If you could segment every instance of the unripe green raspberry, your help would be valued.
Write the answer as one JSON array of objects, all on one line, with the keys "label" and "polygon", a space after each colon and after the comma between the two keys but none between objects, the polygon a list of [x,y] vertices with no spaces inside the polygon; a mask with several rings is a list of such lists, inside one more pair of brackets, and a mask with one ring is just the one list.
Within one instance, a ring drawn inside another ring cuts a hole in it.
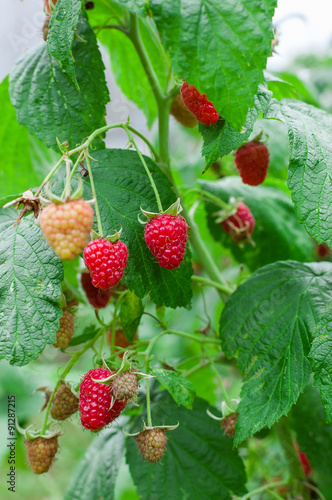
[{"label": "unripe green raspberry", "polygon": [[164,454],[166,448],[167,440],[165,433],[162,429],[156,427],[154,428],[145,430],[139,433],[135,438],[139,449],[144,459],[148,460],[150,462],[156,462],[160,461]]},{"label": "unripe green raspberry", "polygon": [[63,311],[63,315],[60,319],[60,325],[59,329],[57,333],[56,342],[53,347],[62,348],[67,347],[74,333],[74,318],[72,314],[68,311]]},{"label": "unripe green raspberry", "polygon": [[48,242],[53,249],[62,260],[72,260],[80,254],[88,243],[90,231],[92,230],[93,218],[93,210],[91,206],[82,199],[77,199],[61,204],[52,203],[43,209],[40,220],[42,230]]},{"label": "unripe green raspberry", "polygon": [[122,372],[117,375],[112,381],[111,391],[113,396],[120,401],[128,401],[135,397],[137,390],[137,376],[130,372]]}]

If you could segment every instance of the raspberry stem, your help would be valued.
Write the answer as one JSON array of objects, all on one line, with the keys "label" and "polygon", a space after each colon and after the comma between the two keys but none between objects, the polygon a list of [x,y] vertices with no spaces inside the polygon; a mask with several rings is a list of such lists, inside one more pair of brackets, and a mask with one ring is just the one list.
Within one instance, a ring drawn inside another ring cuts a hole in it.
[{"label": "raspberry stem", "polygon": [[62,156],[58,162],[56,164],[51,170],[45,178],[42,183],[37,190],[35,194],[35,197],[37,197],[43,188],[51,178],[64,161],[64,156]]},{"label": "raspberry stem", "polygon": [[97,197],[94,183],[93,178],[92,171],[90,163],[90,158],[87,149],[85,155],[87,170],[88,170],[91,187],[92,193],[94,200],[96,218],[97,218],[98,229],[98,233],[101,238],[103,237],[103,231],[101,219],[100,214]]},{"label": "raspberry stem", "polygon": [[222,292],[228,294],[226,295],[230,295],[232,294],[234,290],[227,286],[216,282],[201,276],[192,275],[192,281],[199,283],[201,283],[204,285],[211,286]]},{"label": "raspberry stem", "polygon": [[211,365],[215,373],[222,391],[225,401],[229,407],[231,405],[231,401],[221,377],[219,372],[209,352],[206,351],[206,354],[209,359]]},{"label": "raspberry stem", "polygon": [[241,497],[240,496],[240,500],[248,500],[253,496],[265,491],[270,490],[277,488],[281,486],[287,485],[287,481],[286,480],[283,480],[279,481],[266,484],[256,489],[251,491],[245,495]]}]

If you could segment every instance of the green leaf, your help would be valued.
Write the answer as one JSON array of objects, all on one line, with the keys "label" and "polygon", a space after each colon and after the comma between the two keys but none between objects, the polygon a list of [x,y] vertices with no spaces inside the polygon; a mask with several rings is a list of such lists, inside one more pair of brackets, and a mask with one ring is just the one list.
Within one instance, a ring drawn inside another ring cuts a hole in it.
[{"label": "green leaf", "polygon": [[[128,99],[134,102],[144,113],[147,119],[149,128],[157,117],[157,105],[153,94],[151,90],[151,86],[138,55],[131,41],[125,34],[114,29],[112,30],[101,30],[98,37],[105,46],[109,52],[112,69],[116,81],[119,86]],[[170,65],[169,59],[160,48],[160,42],[154,34],[149,24],[139,21],[140,32],[143,44],[162,88],[165,87]],[[123,113],[126,112],[122,102],[119,110]]]},{"label": "green leaf", "polygon": [[311,387],[307,386],[303,394],[301,394],[296,405],[293,408],[291,415],[292,426],[297,434],[297,441],[301,451],[306,453],[310,461],[311,466],[316,470],[325,476],[330,477],[332,473],[332,425],[326,423],[324,410],[321,404],[318,390]]},{"label": "green leaf", "polygon": [[[151,463],[143,461],[139,453],[137,445],[133,438],[127,438],[126,449],[126,458],[140,499],[157,499],[170,500],[188,498],[195,500],[227,500],[231,498],[231,493],[242,496],[246,492],[245,485],[246,479],[243,464],[236,451],[232,449],[232,440],[220,431],[220,423],[209,418],[206,412],[208,405],[203,399],[196,399],[192,411],[177,406],[164,391],[152,405],[152,409],[155,425],[165,424],[170,425],[180,422],[180,426],[175,430],[167,433],[167,448],[161,463]],[[136,418],[129,432],[136,432],[142,428],[141,415]]]},{"label": "green leaf", "polygon": [[47,37],[47,49],[49,54],[59,61],[60,65],[70,78],[79,92],[79,86],[76,77],[75,72],[73,55],[71,50],[82,4],[82,0],[58,0],[50,20],[48,36]]},{"label": "green leaf", "polygon": [[195,396],[196,392],[191,382],[177,372],[171,370],[167,370],[159,368],[155,368],[149,371],[152,373],[150,374],[156,377],[159,382],[171,395],[176,403],[184,406],[188,409],[192,409]]},{"label": "green leaf", "polygon": [[97,335],[98,329],[95,325],[90,325],[84,329],[83,333],[79,335],[75,335],[71,340],[69,344],[69,346],[75,346],[87,342]]},{"label": "green leaf", "polygon": [[17,214],[11,210],[7,209],[1,213],[0,224],[0,316],[0,359],[6,359],[12,364],[22,366],[37,358],[47,344],[54,344],[59,326],[59,319],[62,314],[59,304],[63,271],[61,262],[44,238],[41,230],[30,216],[23,219],[17,226],[13,227]]},{"label": "green leaf", "polygon": [[266,264],[280,260],[295,259],[299,261],[313,260],[313,245],[311,239],[303,227],[298,223],[294,207],[288,195],[277,188],[265,186],[250,186],[243,184],[239,176],[225,177],[218,181],[200,181],[200,187],[224,201],[228,202],[231,197],[242,198],[254,216],[256,223],[252,236],[255,246],[246,243],[242,248],[231,240],[230,236],[222,228],[220,224],[216,224],[214,215],[220,208],[216,204],[206,201],[205,206],[208,218],[208,226],[212,235],[216,241],[220,241],[223,246],[230,249],[238,262],[245,262],[253,270]]},{"label": "green leaf", "polygon": [[[30,137],[28,132],[25,127],[18,125],[16,118],[15,111],[9,99],[9,80],[7,76],[0,85],[0,101],[2,117],[2,124],[0,134],[0,162],[7,167],[1,169],[0,174],[0,197],[16,193],[20,193],[38,185],[43,179],[51,168],[55,155],[44,147],[37,139]],[[37,162],[36,154],[40,150],[40,155]]]},{"label": "green leaf", "polygon": [[[144,168],[136,152],[128,150],[107,149],[93,153],[92,168],[104,234],[113,234],[114,230],[123,229],[121,238],[128,247],[129,256],[124,278],[126,284],[138,297],[142,298],[148,294],[154,303],[174,308],[189,305],[192,297],[191,282],[192,269],[188,250],[184,261],[179,268],[172,271],[161,268],[153,257],[144,240],[144,226],[138,222],[138,215],[141,207],[148,211],[158,212],[155,197]],[[145,157],[149,169],[152,174],[160,195],[164,209],[169,206],[176,200],[170,182],[155,163],[149,158]],[[85,178],[85,197],[88,199],[92,197],[88,178]]]},{"label": "green leaf", "polygon": [[332,375],[331,371],[332,363],[332,317],[331,304],[329,304],[323,318],[321,320],[315,332],[315,337],[312,344],[309,356],[311,363],[312,370],[314,374],[314,383],[320,390],[321,397],[325,410],[326,418],[328,422],[332,422]]},{"label": "green leaf", "polygon": [[135,295],[135,293],[128,291],[125,298],[121,304],[120,315],[121,324],[125,334],[126,338],[129,342],[133,342],[138,326],[139,326],[144,309],[141,299]]},{"label": "green leaf", "polygon": [[83,459],[80,463],[74,475],[64,496],[64,500],[99,500],[101,499],[114,500],[114,493],[115,485],[124,450],[124,434],[120,428],[105,429],[102,434],[95,439],[89,447]]},{"label": "green leaf", "polygon": [[[104,73],[104,67],[94,34],[87,20],[81,16],[78,23],[78,33],[87,43],[75,40],[72,49],[75,62],[75,71],[81,92],[78,92],[66,73],[61,68],[58,62],[47,53],[47,49],[45,44],[39,46],[31,51],[17,62],[10,76],[10,92],[11,100],[16,110],[18,122],[26,126],[31,133],[36,135],[46,146],[51,147],[58,151],[57,138],[61,142],[68,141],[71,148],[75,146],[96,129],[105,125],[105,106],[109,99],[109,95]],[[99,139],[93,144],[100,148],[104,143]]]},{"label": "green leaf", "polygon": [[278,119],[285,123],[288,129],[290,145],[290,154],[288,182],[299,220],[305,227],[310,235],[316,238],[319,243],[326,242],[328,246],[332,247],[332,222],[329,216],[332,199],[331,163],[332,159],[332,146],[329,131],[332,125],[332,118],[330,114],[302,102],[289,100],[277,101],[272,99],[271,104],[266,112],[265,117]]},{"label": "green leaf", "polygon": [[229,123],[219,120],[215,126],[206,126],[199,123],[199,129],[203,137],[202,155],[205,156],[206,164],[204,170],[204,172],[219,158],[224,156],[237,149],[250,135],[253,129],[254,124],[261,112],[264,112],[270,101],[272,96],[271,92],[261,85],[260,85],[254,100],[254,107],[249,110],[244,125],[244,131],[240,132],[236,131]]},{"label": "green leaf", "polygon": [[263,80],[263,69],[265,69],[267,57],[271,55],[271,42],[273,35],[271,20],[276,6],[276,0],[234,0],[230,2],[222,2],[218,0],[163,0],[150,0],[150,6],[163,42],[171,57],[175,74],[197,88],[202,94],[206,94],[208,99],[212,101],[220,115],[235,129],[240,131],[245,121],[248,111],[254,104],[254,96],[259,85]]},{"label": "green leaf", "polygon": [[228,357],[236,357],[240,369],[244,376],[235,440],[237,444],[264,427],[273,425],[282,415],[286,415],[308,382],[310,371],[310,365],[307,358],[312,337],[315,333],[317,324],[324,313],[326,301],[332,301],[332,264],[328,263],[301,264],[293,261],[273,263],[257,271],[233,293],[223,310],[220,321],[220,334],[224,351]]},{"label": "green leaf", "polygon": [[147,0],[115,0],[116,3],[127,8],[130,12],[137,14],[140,16],[145,17],[148,11],[149,3]]}]

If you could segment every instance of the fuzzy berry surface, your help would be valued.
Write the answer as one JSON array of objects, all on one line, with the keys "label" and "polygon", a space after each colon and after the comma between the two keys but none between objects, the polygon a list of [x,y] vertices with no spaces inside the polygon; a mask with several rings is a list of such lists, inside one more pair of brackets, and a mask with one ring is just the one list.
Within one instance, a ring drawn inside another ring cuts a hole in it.
[{"label": "fuzzy berry surface", "polygon": [[103,290],[103,289],[95,287],[92,283],[91,276],[89,272],[84,272],[81,276],[81,283],[86,295],[89,302],[95,309],[101,309],[106,307],[109,303],[112,294],[110,290],[108,289]]},{"label": "fuzzy berry surface", "polygon": [[136,437],[136,441],[139,449],[144,459],[150,462],[156,462],[160,461],[164,454],[166,447],[167,439],[163,430],[159,428],[154,428],[152,429],[148,429],[141,432]]},{"label": "fuzzy berry surface", "polygon": [[196,118],[190,110],[187,107],[184,103],[181,95],[177,95],[171,106],[170,112],[173,117],[180,123],[184,126],[188,128],[192,128],[196,126],[197,122]]},{"label": "fuzzy berry surface", "polygon": [[165,268],[168,270],[172,270],[179,267],[185,256],[188,228],[188,227],[184,217],[166,214],[162,214],[155,217],[146,224],[145,228],[144,237],[147,245],[153,255],[157,260],[160,266]]},{"label": "fuzzy berry surface", "polygon": [[258,141],[252,141],[240,147],[235,153],[234,159],[236,167],[242,179],[243,183],[253,186],[256,186],[262,183],[266,177],[269,164],[269,152],[266,145]]},{"label": "fuzzy berry surface", "polygon": [[192,85],[190,85],[186,82],[184,82],[181,88],[181,93],[183,101],[185,105],[188,109],[196,118],[199,122],[203,124],[208,126],[213,125],[217,122],[220,117],[214,106],[212,102],[207,100],[206,94],[200,94],[198,90]]},{"label": "fuzzy berry surface", "polygon": [[68,418],[78,410],[79,399],[71,390],[66,384],[62,384],[57,390],[54,396],[54,398],[50,409],[50,413],[53,419],[62,421]]},{"label": "fuzzy berry surface", "polygon": [[116,286],[120,281],[123,276],[123,272],[127,264],[128,256],[127,246],[120,240],[116,240],[115,244],[104,238],[100,238],[91,241],[84,250],[84,258],[85,264],[90,273],[93,286],[104,290]]},{"label": "fuzzy berry surface", "polygon": [[112,407],[112,396],[109,385],[96,382],[92,379],[100,380],[108,377],[113,374],[111,371],[103,368],[97,368],[89,371],[84,377],[80,385],[79,408],[82,425],[87,429],[97,432],[117,418],[128,402],[122,402],[115,400]]},{"label": "fuzzy berry surface", "polygon": [[254,230],[255,224],[255,220],[250,210],[244,203],[240,202],[237,209],[237,212],[233,215],[225,219],[221,224],[222,228],[230,235],[234,242],[239,243],[245,240],[250,240],[250,236]]},{"label": "fuzzy berry surface", "polygon": [[53,347],[60,348],[66,348],[68,345],[74,333],[74,318],[72,314],[68,311],[64,311],[62,316],[60,319],[60,323],[56,338],[56,342]]},{"label": "fuzzy berry surface", "polygon": [[62,260],[74,260],[83,250],[88,242],[90,232],[92,228],[93,220],[93,210],[91,206],[82,199],[77,199],[61,204],[52,203],[43,209],[40,219],[41,228],[49,244]]},{"label": "fuzzy berry surface", "polygon": [[58,436],[54,436],[50,438],[39,437],[35,439],[26,439],[25,442],[27,453],[28,460],[33,473],[38,474],[44,473],[48,471],[52,463],[56,453],[58,449]]},{"label": "fuzzy berry surface", "polygon": [[123,372],[118,375],[112,380],[111,392],[116,399],[120,401],[128,401],[134,398],[137,392],[138,383],[136,375],[130,372]]}]

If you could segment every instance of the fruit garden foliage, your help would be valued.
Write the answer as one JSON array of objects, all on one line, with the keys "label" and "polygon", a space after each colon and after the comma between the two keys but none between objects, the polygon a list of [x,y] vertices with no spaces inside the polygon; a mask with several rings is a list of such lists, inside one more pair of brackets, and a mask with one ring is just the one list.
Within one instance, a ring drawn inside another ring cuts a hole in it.
[{"label": "fruit garden foliage", "polygon": [[[161,463],[143,462],[134,439],[124,435],[120,426],[114,425],[97,436],[71,480],[65,499],[112,498],[120,462],[124,454],[141,499],[222,498],[246,495],[246,473],[238,447],[260,430],[275,426],[289,464],[289,486],[293,494],[308,495],[293,443],[294,436],[318,473],[329,476],[332,444],[332,334],[331,330],[332,270],[331,262],[313,262],[311,237],[332,247],[331,202],[331,115],[301,100],[292,85],[264,73],[273,38],[272,17],[277,3],[273,0],[206,0],[94,1],[94,8],[86,10],[81,0],[58,0],[52,15],[47,40],[22,56],[0,87],[3,129],[0,139],[5,165],[0,189],[2,206],[20,196],[31,187],[47,198],[49,189],[61,195],[65,177],[64,158],[71,158],[72,189],[77,188],[79,176],[83,181],[85,200],[93,199],[92,178],[104,236],[122,228],[121,240],[128,246],[129,257],[122,283],[127,288],[118,295],[111,325],[88,326],[83,333],[74,336],[67,350],[75,353],[58,374],[64,379],[81,356],[91,356],[91,368],[102,365],[101,353],[110,351],[100,344],[107,327],[114,329],[118,315],[128,340],[132,342],[144,309],[156,305],[155,335],[149,342],[137,340],[133,351],[153,379],[141,383],[138,409],[132,405],[125,420],[127,433],[142,430],[142,420],[152,415],[154,425],[180,425],[167,433],[167,449]],[[84,301],[75,273],[78,263],[64,265],[45,240],[31,213],[14,226],[17,214],[11,206],[0,212],[0,355],[12,365],[23,366],[35,360],[48,344],[54,344],[62,312],[60,301],[63,283],[71,282],[70,291]],[[236,175],[208,181],[201,176],[194,187],[177,184],[169,147],[169,109],[185,80],[211,101],[222,118],[213,126],[198,125],[206,171],[218,160],[233,152],[252,136],[254,127],[277,127],[281,121],[288,131],[289,149],[287,191],[275,167],[264,186],[249,187]],[[174,371],[161,366],[150,353],[164,335],[178,335],[201,345],[202,355],[215,370],[224,392],[223,414],[238,413],[234,438],[224,434],[219,422],[210,417],[207,410],[220,418],[221,412],[199,397],[174,360]],[[189,231],[189,242],[184,262],[172,272],[159,266],[144,242],[144,228],[137,219],[141,207],[150,212],[159,212],[146,165],[152,177],[164,209],[180,198]],[[170,329],[165,321],[165,309],[191,306],[193,288],[198,284],[216,287],[223,305],[217,337],[211,329],[206,334]],[[105,107],[112,97],[105,81],[104,68],[97,40],[108,48],[115,77],[124,94],[144,111],[149,125],[158,122],[159,139],[157,149],[128,123],[106,126]],[[239,247],[215,220],[214,214],[232,203],[232,198],[243,200],[255,216],[254,247],[247,243]],[[200,234],[194,210],[199,202],[203,205],[210,235],[248,269],[247,279],[235,283],[215,259]],[[222,351],[244,377],[238,407],[229,398],[219,372]],[[107,149],[104,142],[106,131],[121,127],[133,146],[137,136],[145,140],[151,151],[150,157],[141,155],[137,148]],[[82,152],[90,150],[92,175],[81,176]],[[112,341],[111,354],[103,354],[107,364],[120,368]],[[192,254],[201,267],[200,273],[193,277]],[[321,410],[317,389],[325,410]]]}]

